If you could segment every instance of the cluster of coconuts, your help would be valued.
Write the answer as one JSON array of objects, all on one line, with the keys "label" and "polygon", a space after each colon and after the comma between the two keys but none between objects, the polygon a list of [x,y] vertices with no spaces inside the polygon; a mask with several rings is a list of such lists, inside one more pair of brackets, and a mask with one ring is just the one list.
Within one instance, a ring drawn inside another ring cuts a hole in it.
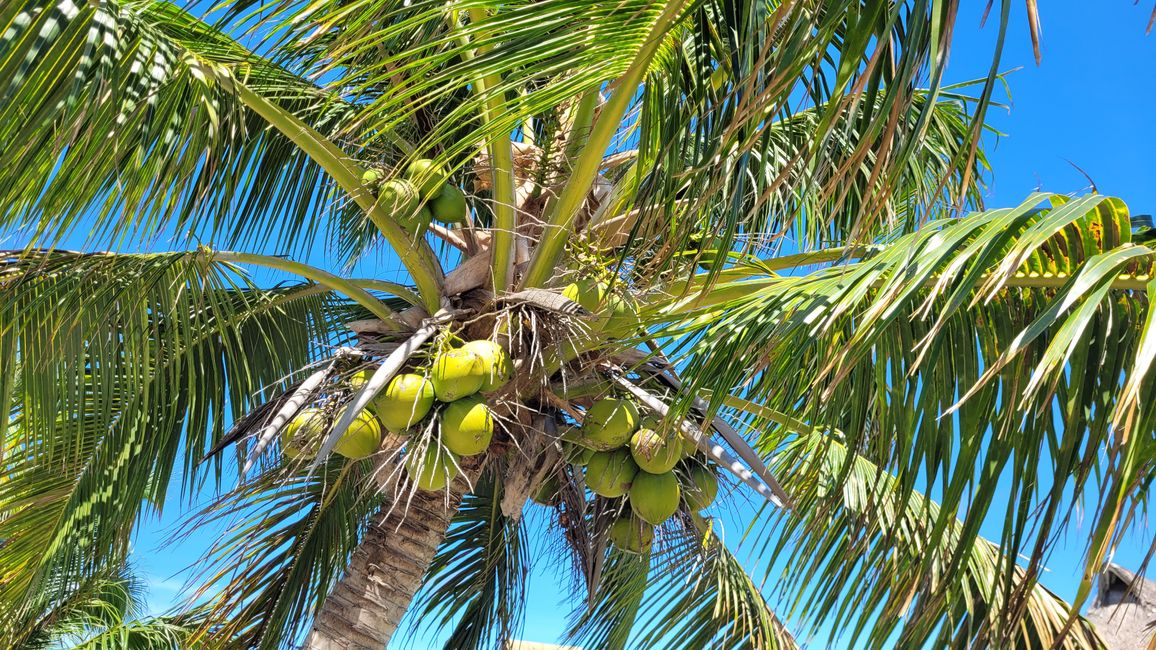
[{"label": "cluster of coconuts", "polygon": [[448,175],[444,169],[428,159],[418,159],[408,165],[402,178],[387,180],[385,170],[371,168],[362,174],[362,183],[377,195],[377,204],[394,217],[409,232],[419,237],[428,228],[432,220],[450,224],[466,223],[468,207],[465,195],[460,188],[445,181]]},{"label": "cluster of coconuts", "polygon": [[[563,436],[569,447],[569,460],[576,465],[585,467],[585,482],[588,489],[600,496],[612,499],[625,497],[632,513],[614,522],[609,529],[609,540],[624,551],[638,553],[648,550],[653,539],[653,529],[674,515],[682,502],[692,513],[704,510],[712,504],[718,492],[717,476],[703,459],[697,457],[694,443],[677,434],[664,435],[656,418],[642,416],[633,401],[607,397],[596,402],[587,410],[581,427]],[[546,484],[535,497],[536,501],[547,502],[557,486]]]},{"label": "cluster of coconuts", "polygon": [[[494,416],[479,393],[497,391],[513,377],[513,364],[505,350],[490,340],[475,340],[437,354],[430,366],[395,375],[356,417],[334,447],[335,452],[352,459],[363,459],[375,453],[380,446],[383,433],[408,434],[434,411],[435,401],[444,404],[437,412],[440,438],[421,442],[413,438],[410,450],[421,449],[408,455],[406,472],[419,488],[432,491],[443,489],[459,472],[458,459],[486,452],[494,435]],[[320,409],[307,408],[294,417],[282,431],[282,448],[288,457],[295,458],[318,443],[328,429],[326,418]],[[354,391],[364,386],[373,374],[364,369],[348,379]]]}]

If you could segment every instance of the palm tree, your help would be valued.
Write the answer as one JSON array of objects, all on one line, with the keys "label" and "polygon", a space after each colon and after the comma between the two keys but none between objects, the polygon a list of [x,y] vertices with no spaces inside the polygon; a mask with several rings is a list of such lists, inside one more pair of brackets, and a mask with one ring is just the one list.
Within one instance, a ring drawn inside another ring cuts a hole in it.
[{"label": "palm tree", "polygon": [[[202,561],[196,640],[212,647],[382,648],[406,615],[446,624],[452,648],[494,647],[520,625],[531,549],[573,572],[575,610],[568,636],[589,647],[795,647],[794,634],[840,629],[843,640],[877,646],[1099,647],[1098,637],[1078,613],[1099,568],[1142,513],[1153,468],[1154,249],[1133,240],[1127,207],[1112,197],[1034,195],[1012,209],[982,210],[983,135],[999,67],[973,85],[944,85],[956,3],[827,1],[750,3],[552,0],[501,4],[415,1],[221,2],[215,24],[162,0],[18,0],[0,5],[0,227],[23,243],[0,255],[0,399],[8,410],[0,495],[0,638],[11,640],[87,580],[124,565],[133,531],[165,506],[168,486],[219,495],[189,526],[220,520],[230,528]],[[484,453],[458,459],[447,451],[449,403],[407,429],[381,433],[382,397],[400,373],[440,376],[434,359],[471,340],[494,340],[513,361],[508,384],[464,374],[492,385],[481,414],[498,422]],[[645,415],[653,448],[679,447],[673,482],[637,474],[628,497],[585,489],[603,401],[613,396],[631,431]],[[1045,560],[1077,510],[1089,521],[1083,582],[1070,605],[1038,584]],[[731,499],[753,496],[744,562],[701,512],[710,476],[720,476]],[[642,483],[654,480],[675,514],[641,522]],[[282,283],[264,288],[247,274],[248,267],[272,269]],[[369,432],[372,453],[332,453]],[[1003,516],[999,541],[979,537],[980,523]],[[325,245],[327,269],[297,261]],[[1004,0],[996,21],[1001,46],[1012,5]],[[405,268],[402,276],[385,272],[384,249]],[[67,237],[81,237],[83,252],[60,250]]]}]

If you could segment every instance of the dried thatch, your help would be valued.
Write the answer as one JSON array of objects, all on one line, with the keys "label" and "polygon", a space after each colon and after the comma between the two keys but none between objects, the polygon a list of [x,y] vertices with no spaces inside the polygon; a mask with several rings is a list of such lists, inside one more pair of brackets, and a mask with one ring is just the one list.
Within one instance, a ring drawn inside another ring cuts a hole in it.
[{"label": "dried thatch", "polygon": [[1156,583],[1139,577],[1120,566],[1112,564],[1100,575],[1097,595],[1085,617],[1096,625],[1097,630],[1106,643],[1109,650],[1145,650],[1152,639],[1156,622]]}]

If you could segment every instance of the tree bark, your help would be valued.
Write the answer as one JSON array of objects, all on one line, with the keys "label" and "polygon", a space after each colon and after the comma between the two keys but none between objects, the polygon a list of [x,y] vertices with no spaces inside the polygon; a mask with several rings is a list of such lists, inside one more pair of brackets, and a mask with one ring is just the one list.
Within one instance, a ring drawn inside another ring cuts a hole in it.
[{"label": "tree bark", "polygon": [[362,541],[354,552],[345,574],[327,598],[303,647],[307,650],[383,650],[389,642],[420,585],[424,575],[460,504],[461,494],[454,490],[447,507],[445,492],[431,493],[417,490],[406,508],[399,502],[391,515],[389,501],[375,515]]}]

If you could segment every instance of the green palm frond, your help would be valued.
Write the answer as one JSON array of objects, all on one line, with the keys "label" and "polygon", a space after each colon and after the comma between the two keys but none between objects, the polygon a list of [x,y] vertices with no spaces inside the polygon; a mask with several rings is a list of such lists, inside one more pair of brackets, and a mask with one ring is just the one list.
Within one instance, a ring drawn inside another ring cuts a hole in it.
[{"label": "green palm frond", "polygon": [[[972,126],[968,105],[974,99],[963,93],[971,84],[962,84],[938,94],[928,112],[926,131],[892,182],[892,191],[883,196],[870,188],[874,173],[876,142],[853,172],[840,172],[863,145],[856,129],[826,142],[815,169],[800,169],[792,162],[798,151],[820,138],[818,130],[827,106],[807,108],[768,123],[760,136],[763,141],[758,151],[724,157],[717,163],[727,167],[733,180],[710,200],[681,201],[663,209],[629,210],[629,203],[658,178],[661,169],[646,176],[634,172],[619,179],[617,200],[590,229],[596,239],[625,247],[624,254],[645,262],[630,268],[642,284],[665,269],[654,260],[679,262],[689,254],[703,265],[724,264],[728,259],[718,251],[755,255],[776,251],[785,237],[805,248],[844,243],[866,209],[881,213],[880,229],[893,234],[909,231],[927,221],[950,214],[959,205],[981,205],[981,184],[988,166],[982,150],[965,166]],[[881,92],[874,102],[861,101],[840,114],[841,123],[857,123],[861,116],[847,113],[852,108],[865,112],[886,100]],[[932,99],[929,90],[915,91],[909,117],[914,121]],[[838,196],[822,190],[832,182],[829,176],[842,173]],[[742,207],[731,221],[726,216],[736,203]],[[789,181],[776,180],[785,169],[790,175]],[[696,195],[688,188],[684,195]]]},{"label": "green palm frond", "polygon": [[228,78],[235,78],[302,117],[320,131],[333,133],[349,118],[350,107],[326,91],[251,53],[231,38],[171,4],[154,0],[105,0],[82,3],[52,0],[17,0],[0,8],[0,146],[6,153],[0,204],[5,206],[0,227],[26,229],[37,244],[50,244],[74,230],[92,225],[89,235],[97,241],[146,240],[159,233],[207,237],[224,246],[258,242],[296,251],[309,244],[325,221],[315,217],[337,208],[328,176],[301,150],[275,131],[241,102]]},{"label": "green palm frond", "polygon": [[1069,618],[1069,605],[1016,566],[1013,580],[1006,580],[1008,561],[1001,554],[999,546],[979,536],[969,540],[963,524],[918,491],[907,491],[898,480],[864,458],[851,453],[837,440],[818,431],[797,436],[774,460],[774,470],[791,477],[798,509],[789,517],[776,517],[776,543],[763,543],[768,563],[784,562],[779,579],[781,592],[798,594],[791,612],[808,624],[846,631],[844,642],[854,645],[865,635],[870,646],[892,643],[902,646],[962,647],[984,638],[995,647],[1097,649],[1103,646],[1092,624],[1079,616],[1067,637],[1059,637]]},{"label": "green palm frond", "polygon": [[575,611],[566,634],[566,642],[593,648],[604,648],[608,650],[622,650],[628,647],[638,614],[647,590],[651,559],[649,554],[644,556],[626,553],[611,547],[607,552],[595,590],[586,606]]},{"label": "green palm frond", "polygon": [[43,599],[44,594],[38,594],[39,615],[13,636],[5,636],[6,647],[19,647],[25,650],[53,650],[59,648],[94,650],[181,650],[201,647],[191,641],[191,631],[180,618],[164,617],[142,617],[143,584],[128,568],[123,566],[118,569],[88,577],[81,582],[70,585],[63,600],[51,602]]},{"label": "green palm frond", "polygon": [[763,594],[761,586],[754,581],[740,561],[712,531],[698,537],[691,535],[681,551],[684,555],[671,564],[675,569],[662,573],[649,583],[649,594],[639,613],[639,623],[634,647],[643,648],[662,647],[674,650],[693,650],[704,648],[775,650],[793,650],[798,647],[793,637],[771,609]]},{"label": "green palm frond", "polygon": [[233,268],[197,253],[139,255],[54,253],[6,255],[0,265],[0,335],[9,353],[0,358],[0,395],[7,396],[4,466],[5,480],[0,483],[0,581],[0,621],[19,622],[30,594],[67,585],[67,580],[49,581],[54,574],[79,579],[120,563],[140,514],[162,509],[169,483],[179,471],[186,492],[223,473],[223,458],[201,464],[220,442],[228,422],[252,409],[265,389],[279,385],[312,360],[318,343],[332,338],[327,295],[293,286],[271,291],[257,289]]},{"label": "green palm frond", "polygon": [[521,626],[527,589],[526,580],[529,570],[528,544],[521,520],[508,517],[501,510],[501,474],[492,468],[475,486],[475,491],[466,496],[426,574],[422,587],[407,613],[411,620],[411,640],[421,631],[453,629],[444,643],[446,648],[501,648],[504,641],[514,637]]},{"label": "green palm frond", "polygon": [[740,562],[713,531],[700,532],[691,525],[680,521],[677,525],[664,527],[661,542],[645,555],[626,554],[612,547],[608,550],[601,577],[591,601],[572,618],[567,641],[587,647],[608,648],[650,648],[659,647],[692,650],[717,647],[771,650],[797,648],[795,640],[771,610],[759,586],[748,574]]},{"label": "green palm frond", "polygon": [[[711,392],[717,408],[737,386],[742,397],[820,426],[844,431],[844,445],[898,478],[901,492],[911,493],[920,479],[934,487],[943,505],[929,544],[940,539],[959,511],[966,510],[957,549],[976,545],[978,526],[990,514],[1003,513],[1000,570],[1004,580],[1015,574],[1013,557],[1028,557],[1027,574],[1033,577],[1074,508],[1083,507],[1093,525],[1084,578],[1074,607],[1085,599],[1101,562],[1126,529],[1124,514],[1141,503],[1152,464],[1142,461],[1156,431],[1151,404],[1151,280],[1156,250],[1131,242],[1126,208],[1117,200],[1096,196],[1074,199],[1037,194],[1019,207],[935,222],[916,233],[893,240],[862,261],[791,276],[772,275],[719,283],[706,300],[717,304],[683,329],[687,384]],[[993,499],[1000,475],[1009,477],[1012,498],[1001,504]],[[1012,616],[996,629],[968,629],[976,635],[1009,635]],[[1035,479],[1044,466],[1055,472],[1056,482],[1041,489]],[[735,367],[734,358],[758,359],[754,368]],[[961,570],[963,555],[948,563],[949,574]],[[1022,594],[1005,611],[1023,613]],[[781,439],[762,440],[768,454]]]},{"label": "green palm frond", "polygon": [[207,600],[197,616],[198,637],[212,648],[287,648],[310,623],[311,617],[342,572],[371,514],[376,511],[380,501],[376,482],[370,480],[371,468],[364,464],[346,464],[332,460],[310,475],[302,466],[274,466],[222,496],[202,512],[189,519],[185,530],[226,521],[229,527],[201,561],[199,596]]}]

